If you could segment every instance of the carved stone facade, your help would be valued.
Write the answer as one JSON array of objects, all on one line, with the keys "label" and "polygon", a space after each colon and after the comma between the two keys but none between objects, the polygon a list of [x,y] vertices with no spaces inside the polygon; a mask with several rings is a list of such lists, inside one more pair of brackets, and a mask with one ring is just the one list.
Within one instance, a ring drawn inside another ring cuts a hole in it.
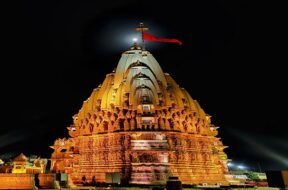
[{"label": "carved stone facade", "polygon": [[145,184],[163,184],[171,176],[178,176],[184,184],[197,184],[201,183],[214,184],[227,184],[224,175],[227,171],[227,156],[223,151],[225,147],[217,136],[217,128],[211,123],[210,116],[205,113],[196,100],[192,99],[188,92],[177,84],[169,74],[163,72],[155,58],[147,51],[143,51],[135,44],[130,50],[123,53],[115,72],[108,74],[102,85],[95,89],[90,97],[84,103],[78,114],[73,117],[73,124],[68,128],[70,139],[57,139],[52,147],[53,149],[51,169],[56,172],[60,171],[70,173],[75,183],[80,183],[84,174],[89,181],[94,175],[97,182],[105,182],[106,175],[112,173],[120,173],[122,183]]}]

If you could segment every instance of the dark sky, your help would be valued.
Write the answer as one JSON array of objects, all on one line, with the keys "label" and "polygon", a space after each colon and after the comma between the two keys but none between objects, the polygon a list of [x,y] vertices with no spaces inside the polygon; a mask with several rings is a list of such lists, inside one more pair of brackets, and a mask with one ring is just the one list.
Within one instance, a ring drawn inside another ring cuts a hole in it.
[{"label": "dark sky", "polygon": [[72,121],[72,116],[78,112],[84,100],[88,98],[93,89],[103,82],[105,75],[115,68],[123,51],[129,48],[128,38],[134,34],[133,28],[142,20],[147,24],[151,33],[164,37],[179,38],[184,45],[148,43],[147,47],[154,55],[164,70],[172,75],[179,85],[186,88],[194,99],[198,100],[205,111],[212,116],[212,122],[219,126],[220,135],[225,145],[230,146],[226,150],[228,156],[239,163],[254,167],[259,163],[262,169],[281,169],[288,168],[287,107],[287,71],[284,67],[288,60],[283,56],[288,53],[282,48],[284,44],[284,15],[280,5],[270,4],[260,1],[237,0],[233,1],[189,1],[185,0],[171,1],[116,1],[109,0],[101,1],[42,1],[30,0],[11,6],[11,10],[6,16],[7,26],[4,27],[7,31],[4,55],[1,65],[1,71],[2,117],[0,136],[0,155],[20,153],[37,154],[47,158],[52,153],[49,147],[56,138],[67,136],[67,127]]}]

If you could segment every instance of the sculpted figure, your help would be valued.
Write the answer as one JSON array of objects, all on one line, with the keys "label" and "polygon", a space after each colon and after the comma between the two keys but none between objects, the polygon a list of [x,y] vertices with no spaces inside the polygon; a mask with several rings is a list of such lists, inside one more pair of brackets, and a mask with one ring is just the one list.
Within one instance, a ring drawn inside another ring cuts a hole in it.
[{"label": "sculpted figure", "polygon": [[135,130],[136,128],[136,123],[134,118],[133,117],[130,121],[130,124],[131,130]]},{"label": "sculpted figure", "polygon": [[165,129],[165,125],[164,120],[165,119],[159,118],[160,122],[159,120],[160,127],[161,129]]},{"label": "sculpted figure", "polygon": [[169,119],[165,119],[165,130],[171,130],[169,121],[167,120]]},{"label": "sculpted figure", "polygon": [[124,131],[129,131],[130,127],[129,124],[128,119],[125,119],[124,122]]}]

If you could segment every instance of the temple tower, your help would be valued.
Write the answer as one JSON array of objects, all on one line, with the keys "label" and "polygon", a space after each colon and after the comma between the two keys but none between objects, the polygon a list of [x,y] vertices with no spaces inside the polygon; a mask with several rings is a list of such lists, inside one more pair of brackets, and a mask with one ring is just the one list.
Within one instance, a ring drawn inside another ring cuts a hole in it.
[{"label": "temple tower", "polygon": [[75,183],[80,183],[83,175],[87,176],[88,182],[94,175],[97,182],[105,182],[108,175],[116,173],[120,174],[122,183],[139,184],[164,184],[169,176],[178,176],[183,184],[198,184],[202,183],[213,184],[227,184],[224,175],[227,171],[227,156],[223,151],[225,147],[218,136],[217,128],[211,122],[210,116],[205,113],[197,101],[193,99],[185,89],[180,87],[169,74],[163,72],[160,66],[151,53],[134,44],[130,49],[122,54],[116,70],[108,74],[102,84],[93,90],[92,94],[84,103],[78,114],[73,116],[73,124],[68,127],[70,138],[66,139],[57,139],[52,147],[55,151],[52,155],[51,169],[56,172],[68,172]]}]

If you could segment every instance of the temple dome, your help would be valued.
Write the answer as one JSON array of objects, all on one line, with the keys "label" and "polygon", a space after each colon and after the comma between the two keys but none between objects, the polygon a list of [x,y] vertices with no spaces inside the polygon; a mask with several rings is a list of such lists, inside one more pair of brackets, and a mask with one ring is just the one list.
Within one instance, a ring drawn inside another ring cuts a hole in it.
[{"label": "temple dome", "polygon": [[22,153],[21,154],[14,158],[13,160],[14,162],[16,161],[20,162],[18,161],[22,162],[25,162],[29,159]]},{"label": "temple dome", "polygon": [[168,73],[164,73],[158,62],[149,51],[143,51],[140,47],[133,45],[130,50],[123,52],[115,71],[106,75],[106,77],[101,85],[94,89],[91,95],[84,103],[78,114],[77,119],[84,119],[87,115],[93,113],[97,109],[112,111],[116,108],[122,109],[137,110],[138,105],[143,104],[151,104],[156,108],[173,108],[181,110],[185,109],[195,113],[199,118],[204,119],[206,118],[206,114],[200,106],[197,101],[193,99],[185,89],[180,87]]}]

